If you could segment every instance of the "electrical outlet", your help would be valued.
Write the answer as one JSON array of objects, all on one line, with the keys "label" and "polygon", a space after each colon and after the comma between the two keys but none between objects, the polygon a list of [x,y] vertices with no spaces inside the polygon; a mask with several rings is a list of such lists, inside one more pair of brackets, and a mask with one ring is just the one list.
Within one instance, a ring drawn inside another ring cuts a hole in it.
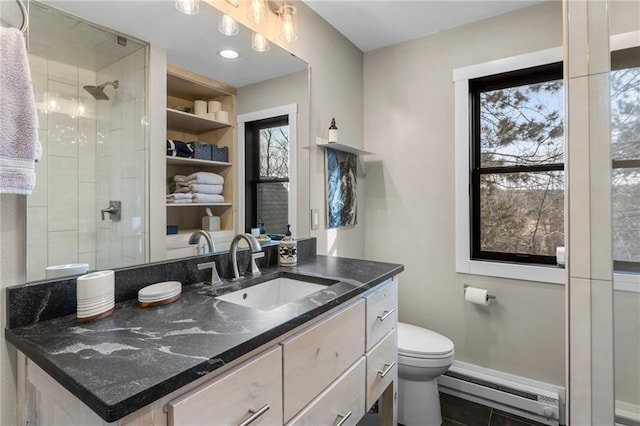
[{"label": "electrical outlet", "polygon": [[319,228],[319,209],[312,209],[311,212],[311,230],[318,230]]}]

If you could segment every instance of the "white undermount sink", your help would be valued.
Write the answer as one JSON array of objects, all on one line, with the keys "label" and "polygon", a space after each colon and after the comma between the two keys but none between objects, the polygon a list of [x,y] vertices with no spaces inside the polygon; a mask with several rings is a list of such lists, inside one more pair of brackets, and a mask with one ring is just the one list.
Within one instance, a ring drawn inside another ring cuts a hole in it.
[{"label": "white undermount sink", "polygon": [[217,299],[263,311],[271,310],[283,305],[307,296],[315,292],[326,288],[337,281],[330,281],[325,284],[319,284],[282,277],[274,279],[239,290],[216,297]]}]

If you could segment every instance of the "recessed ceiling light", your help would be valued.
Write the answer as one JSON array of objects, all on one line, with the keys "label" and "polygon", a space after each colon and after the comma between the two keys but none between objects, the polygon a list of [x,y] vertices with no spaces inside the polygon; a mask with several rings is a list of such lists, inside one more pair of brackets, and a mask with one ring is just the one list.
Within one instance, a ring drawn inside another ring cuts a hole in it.
[{"label": "recessed ceiling light", "polygon": [[224,58],[227,59],[235,59],[239,57],[239,53],[237,51],[230,49],[226,49],[219,51],[219,55]]}]

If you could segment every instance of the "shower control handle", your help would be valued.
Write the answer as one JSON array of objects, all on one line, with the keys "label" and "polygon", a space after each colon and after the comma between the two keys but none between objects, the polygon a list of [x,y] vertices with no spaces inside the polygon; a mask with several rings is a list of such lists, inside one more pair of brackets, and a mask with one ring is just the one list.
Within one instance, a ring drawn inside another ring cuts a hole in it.
[{"label": "shower control handle", "polygon": [[101,209],[101,218],[104,222],[105,218],[105,213],[109,214],[109,218],[113,221],[116,222],[121,220],[121,201],[110,200],[109,207],[105,209]]}]

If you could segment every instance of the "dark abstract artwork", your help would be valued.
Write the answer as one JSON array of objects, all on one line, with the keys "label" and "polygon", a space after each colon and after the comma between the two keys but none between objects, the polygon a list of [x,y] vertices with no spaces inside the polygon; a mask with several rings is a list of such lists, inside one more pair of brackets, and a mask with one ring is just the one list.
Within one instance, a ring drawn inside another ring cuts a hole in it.
[{"label": "dark abstract artwork", "polygon": [[344,226],[357,225],[357,200],[356,196],[357,182],[357,155],[331,149],[326,149],[327,200],[328,228],[335,228]]}]

